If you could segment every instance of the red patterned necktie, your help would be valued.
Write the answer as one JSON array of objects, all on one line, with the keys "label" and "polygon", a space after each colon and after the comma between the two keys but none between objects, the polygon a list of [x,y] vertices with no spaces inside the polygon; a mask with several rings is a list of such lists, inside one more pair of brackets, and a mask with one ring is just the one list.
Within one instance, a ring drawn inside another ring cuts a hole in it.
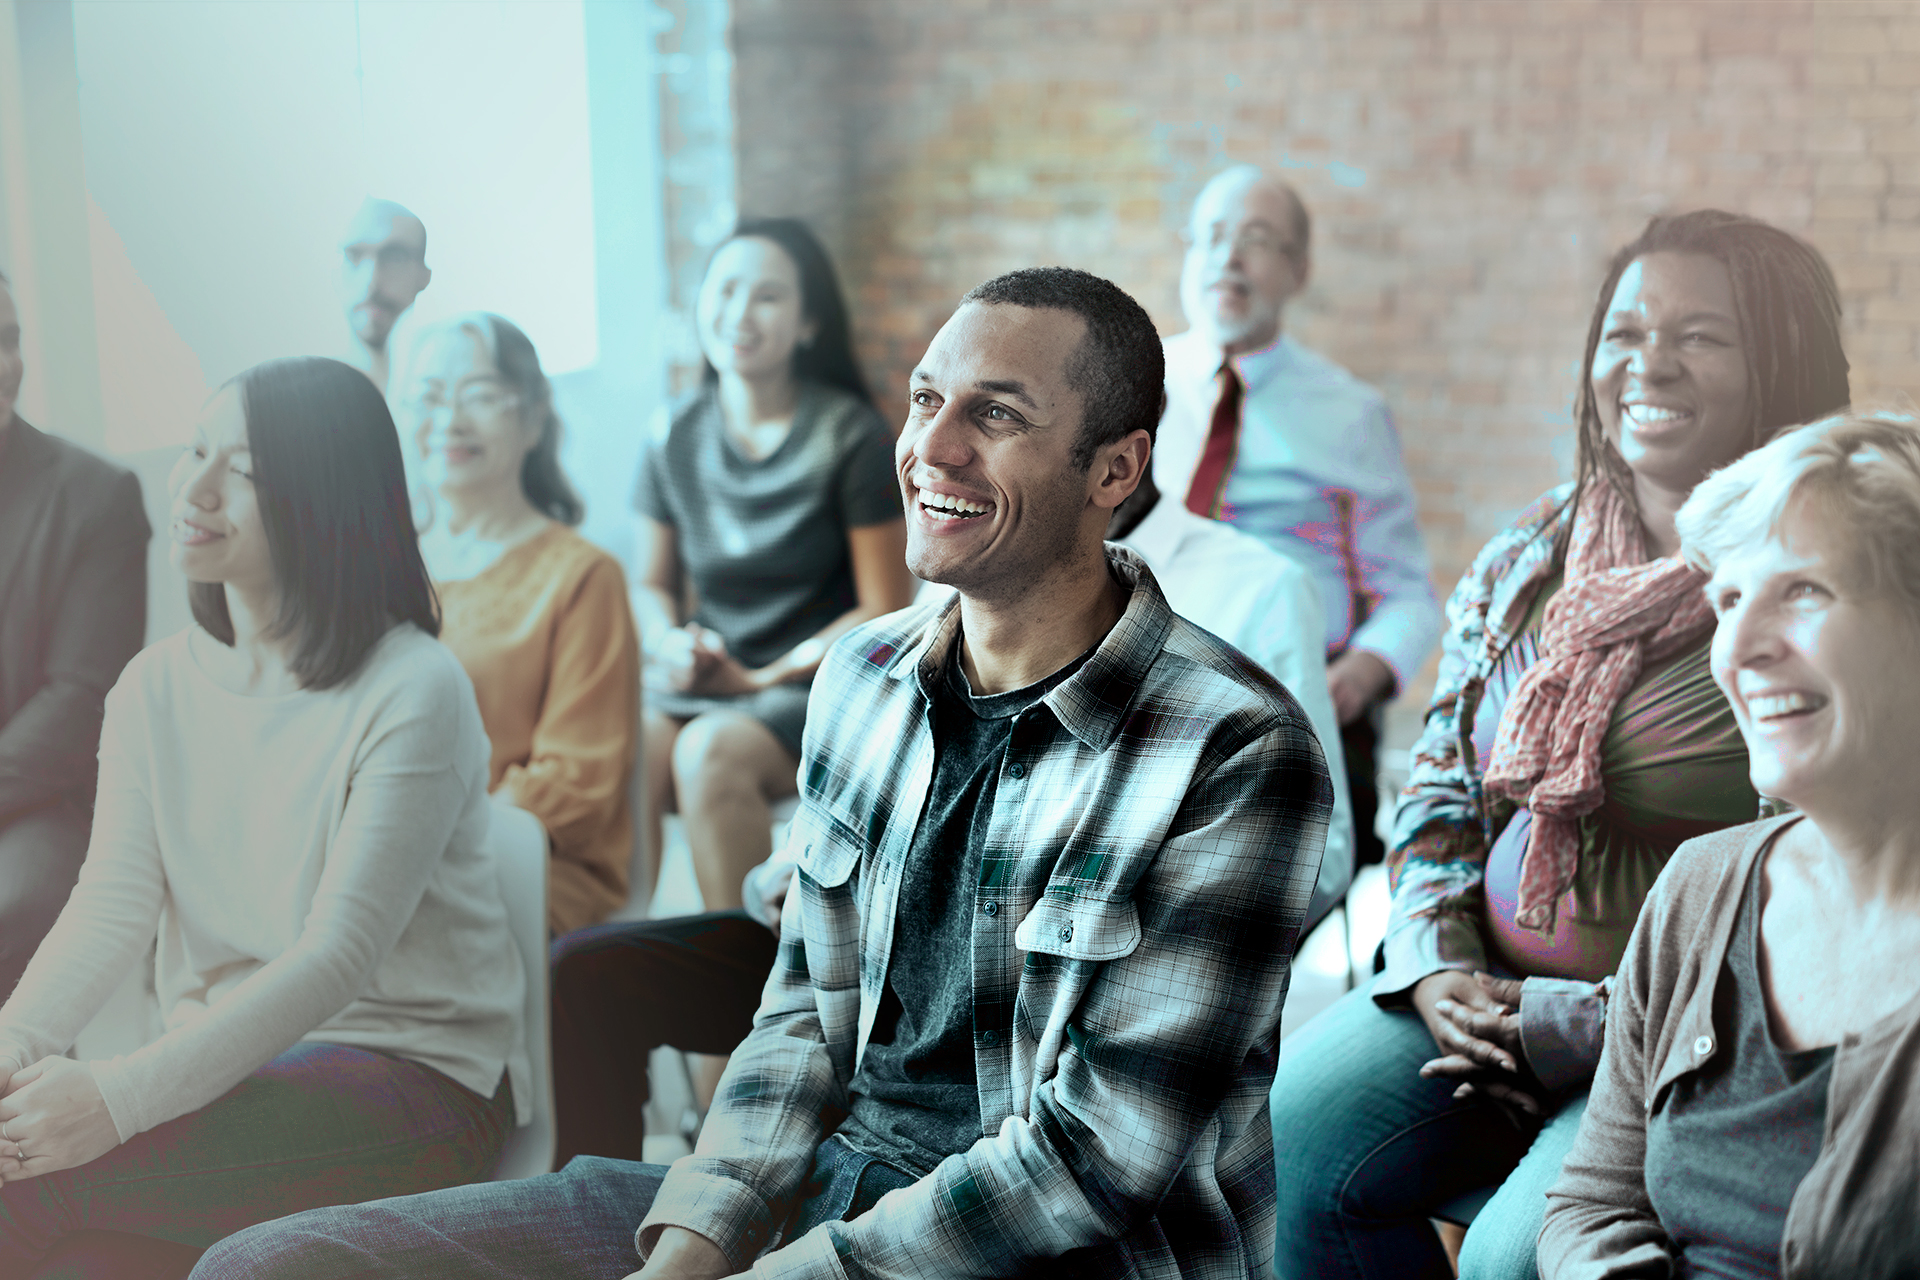
[{"label": "red patterned necktie", "polygon": [[1224,362],[1215,378],[1224,380],[1213,413],[1209,432],[1186,498],[1186,507],[1194,513],[1209,518],[1220,518],[1225,485],[1231,473],[1236,452],[1243,387],[1241,380],[1229,362]]}]

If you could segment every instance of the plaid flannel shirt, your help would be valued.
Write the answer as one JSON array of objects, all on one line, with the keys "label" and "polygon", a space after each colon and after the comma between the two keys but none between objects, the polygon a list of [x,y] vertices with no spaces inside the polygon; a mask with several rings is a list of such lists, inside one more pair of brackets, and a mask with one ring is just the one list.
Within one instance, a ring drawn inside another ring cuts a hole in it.
[{"label": "plaid flannel shirt", "polygon": [[842,1115],[885,985],[903,865],[933,774],[932,696],[960,626],[957,602],[905,611],[855,629],[834,646],[814,682],[801,765],[802,805],[789,834],[800,871],[784,917],[780,954],[750,1035],[735,1053],[695,1153],[675,1163],[635,1238],[644,1255],[665,1225],[688,1227],[722,1246],[735,1266],[761,1277],[929,1277],[1063,1275],[1243,1278],[1268,1271],[1275,1223],[1268,1100],[1291,958],[1319,865],[1333,794],[1310,722],[1286,690],[1232,647],[1172,614],[1151,574],[1133,553],[1109,546],[1109,567],[1132,592],[1124,615],[1081,669],[1016,719],[1003,761],[973,907],[972,968],[981,1138],[852,1223],[829,1223],[790,1243],[781,1234],[815,1152]]},{"label": "plaid flannel shirt", "polygon": [[1539,590],[1557,568],[1556,543],[1571,515],[1572,483],[1549,490],[1485,545],[1448,599],[1439,671],[1423,730],[1412,750],[1409,780],[1395,811],[1388,863],[1393,886],[1385,948],[1386,967],[1374,990],[1376,997],[1396,1001],[1420,979],[1441,969],[1482,970],[1487,966],[1483,936],[1485,862],[1496,833],[1516,808],[1510,800],[1490,801],[1482,786],[1483,763],[1476,759],[1470,734],[1489,678],[1512,643]]}]

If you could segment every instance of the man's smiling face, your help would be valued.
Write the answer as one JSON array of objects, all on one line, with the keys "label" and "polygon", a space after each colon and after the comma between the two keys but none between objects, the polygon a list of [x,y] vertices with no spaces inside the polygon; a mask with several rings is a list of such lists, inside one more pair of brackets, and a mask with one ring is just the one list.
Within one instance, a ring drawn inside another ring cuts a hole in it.
[{"label": "man's smiling face", "polygon": [[922,579],[952,585],[966,595],[1009,598],[1030,586],[1074,549],[1089,508],[1090,475],[1073,464],[1072,447],[1081,425],[1082,394],[1068,386],[1067,367],[1086,336],[1086,323],[1071,311],[976,303],[965,303],[937,334],[911,378],[909,413],[897,443],[896,461],[908,512],[907,566]]}]

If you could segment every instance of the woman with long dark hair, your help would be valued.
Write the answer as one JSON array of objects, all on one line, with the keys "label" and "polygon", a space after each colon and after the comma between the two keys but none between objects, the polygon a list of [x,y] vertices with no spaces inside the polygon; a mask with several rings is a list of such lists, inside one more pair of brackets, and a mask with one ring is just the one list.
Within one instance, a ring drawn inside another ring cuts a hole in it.
[{"label": "woman with long dark hair", "polygon": [[[217,394],[172,477],[171,555],[189,581],[195,625],[136,656],[107,698],[92,841],[77,889],[0,1013],[0,1074],[7,1158],[0,1169],[0,1275],[25,1275],[66,1235],[99,1228],[199,1249],[242,1227],[302,1209],[437,1188],[486,1176],[514,1119],[524,976],[483,840],[489,819],[486,739],[466,673],[439,642],[434,597],[413,533],[398,441],[386,405],[364,375],[337,361],[301,358],[255,366]],[[150,955],[164,1033],[135,1053],[98,1062],[60,1056],[127,974]]]},{"label": "woman with long dark hair", "polygon": [[584,509],[559,465],[561,425],[534,346],[521,330],[500,316],[478,313],[446,321],[423,339],[409,383],[412,440],[421,472],[422,550],[443,604],[441,640],[458,656],[472,680],[491,747],[490,789],[541,820],[551,844],[547,924],[557,934],[601,920],[625,902],[633,839],[627,785],[638,745],[639,644],[619,563],[575,532]]},{"label": "woman with long dark hair", "polygon": [[1674,515],[1702,477],[1757,447],[1775,428],[1828,414],[1849,399],[1837,287],[1822,256],[1795,237],[1751,218],[1711,210],[1655,219],[1612,259],[1591,319],[1577,404],[1577,479],[1548,492],[1485,547],[1451,596],[1439,678],[1394,824],[1385,972],[1301,1030],[1279,1067],[1272,1096],[1279,1199],[1278,1274],[1283,1277],[1445,1277],[1450,1269],[1427,1219],[1457,1196],[1496,1184],[1501,1188],[1469,1229],[1459,1260],[1462,1278],[1530,1277],[1546,1193],[1573,1138],[1598,1058],[1606,992],[1648,891],[1682,840],[1751,820],[1759,810],[1739,729],[1708,665],[1713,622],[1700,573],[1680,558]]},{"label": "woman with long dark hair", "polygon": [[710,260],[694,318],[707,365],[702,386],[673,410],[646,449],[636,494],[638,591],[651,656],[645,750],[650,809],[648,847],[657,853],[659,815],[677,808],[683,817],[704,903],[711,910],[740,907],[744,873],[769,855],[771,802],[793,794],[810,681],[829,643],[854,624],[909,605],[915,584],[904,566],[905,527],[889,432],[870,400],[853,354],[847,315],[831,263],[813,235],[797,218],[745,218]]}]

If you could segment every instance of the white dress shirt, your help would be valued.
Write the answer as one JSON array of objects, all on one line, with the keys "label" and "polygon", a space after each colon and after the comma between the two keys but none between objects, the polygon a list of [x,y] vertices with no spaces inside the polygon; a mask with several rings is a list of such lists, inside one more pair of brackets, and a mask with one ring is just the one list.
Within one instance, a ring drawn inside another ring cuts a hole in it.
[{"label": "white dress shirt", "polygon": [[[1430,580],[1428,560],[1415,518],[1415,499],[1401,459],[1399,440],[1381,395],[1336,364],[1283,335],[1268,347],[1233,359],[1245,388],[1237,450],[1224,492],[1221,518],[1303,564],[1313,576],[1326,612],[1326,652],[1362,648],[1386,661],[1402,688],[1432,649],[1441,628],[1441,611]],[[1163,494],[1183,505],[1204,447],[1219,391],[1220,348],[1191,330],[1165,340],[1167,405],[1153,454],[1154,476]],[[1351,502],[1351,518],[1343,524],[1338,510],[1341,494]],[[1356,627],[1356,595],[1371,607]]]},{"label": "white dress shirt", "polygon": [[[1353,873],[1354,819],[1345,778],[1345,760],[1319,639],[1325,632],[1324,615],[1312,576],[1296,562],[1226,524],[1194,515],[1176,498],[1163,492],[1158,502],[1118,545],[1134,550],[1148,565],[1173,611],[1227,641],[1280,681],[1298,700],[1315,730],[1336,785],[1324,856],[1307,919],[1317,920],[1328,904],[1344,896]],[[748,873],[743,888],[745,910],[765,924],[771,920],[771,903],[786,892],[793,862],[779,851]],[[921,588],[920,603],[946,595],[952,588],[930,582]]]}]

